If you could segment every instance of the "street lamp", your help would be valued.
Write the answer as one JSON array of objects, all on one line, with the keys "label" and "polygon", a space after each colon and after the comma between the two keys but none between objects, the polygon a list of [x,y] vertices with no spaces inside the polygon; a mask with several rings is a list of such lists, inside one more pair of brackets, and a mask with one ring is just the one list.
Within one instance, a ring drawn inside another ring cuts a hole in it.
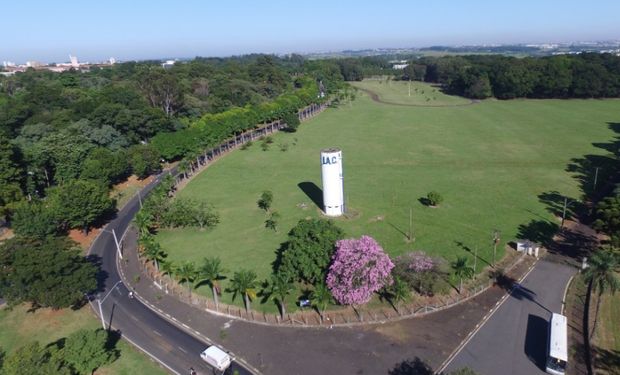
[{"label": "street lamp", "polygon": [[118,280],[106,295],[101,299],[99,298],[97,299],[101,321],[104,331],[106,328],[105,321],[103,316],[102,305],[105,300],[118,285],[118,284],[122,282],[122,280]]},{"label": "street lamp", "polygon": [[[105,232],[112,233],[115,243],[117,250],[118,255],[121,260],[123,259],[123,257],[121,251],[120,242],[119,242],[114,229],[110,230],[112,231],[104,229],[103,232]],[[122,241],[122,238],[121,239]]]}]

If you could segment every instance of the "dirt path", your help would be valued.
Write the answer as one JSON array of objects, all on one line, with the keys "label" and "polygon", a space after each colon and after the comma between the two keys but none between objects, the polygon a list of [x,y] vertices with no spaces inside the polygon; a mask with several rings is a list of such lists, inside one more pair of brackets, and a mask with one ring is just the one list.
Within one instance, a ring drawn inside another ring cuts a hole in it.
[{"label": "dirt path", "polygon": [[358,88],[358,89],[368,94],[372,100],[378,103],[390,105],[412,107],[429,107],[433,108],[433,107],[437,108],[448,107],[459,107],[468,106],[480,103],[480,100],[472,100],[468,103],[460,104],[448,104],[436,105],[414,104],[408,104],[391,102],[382,100],[377,93],[371,90],[363,88]]}]

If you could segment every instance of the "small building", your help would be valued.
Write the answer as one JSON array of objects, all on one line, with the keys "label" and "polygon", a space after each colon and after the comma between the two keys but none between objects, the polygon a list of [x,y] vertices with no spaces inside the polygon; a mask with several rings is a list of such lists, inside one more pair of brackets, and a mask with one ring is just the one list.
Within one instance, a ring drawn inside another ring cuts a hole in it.
[{"label": "small building", "polygon": [[518,252],[522,252],[538,257],[538,254],[541,246],[539,244],[529,240],[528,240],[521,239],[516,241],[516,249]]}]

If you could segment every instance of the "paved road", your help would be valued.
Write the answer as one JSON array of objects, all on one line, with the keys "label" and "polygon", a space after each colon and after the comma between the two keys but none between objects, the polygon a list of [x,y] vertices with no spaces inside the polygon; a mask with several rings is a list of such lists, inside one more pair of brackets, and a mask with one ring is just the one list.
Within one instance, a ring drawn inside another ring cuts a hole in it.
[{"label": "paved road", "polygon": [[[93,244],[90,253],[101,258],[101,268],[103,272],[102,282],[103,286],[97,297],[105,298],[102,304],[103,315],[107,325],[111,323],[113,329],[120,331],[122,337],[137,345],[152,356],[160,360],[162,365],[167,367],[169,371],[184,374],[188,373],[191,366],[200,374],[212,374],[211,368],[199,358],[199,354],[209,345],[164,319],[134,298],[129,298],[128,290],[121,280],[116,265],[116,248],[113,236],[111,232],[113,228],[119,238],[128,226],[139,207],[139,202],[136,196],[118,214],[117,218],[109,223],[106,229]],[[232,363],[231,372],[237,370],[240,375],[253,374],[249,370],[236,363]],[[143,191],[150,191],[159,181],[159,177]],[[91,304],[98,313],[97,300],[92,300]]]},{"label": "paved road", "polygon": [[448,366],[448,371],[467,366],[484,375],[525,375],[544,374],[548,323],[552,312],[560,313],[564,290],[567,283],[576,270],[570,267],[546,261],[540,261],[519,287],[514,290],[508,298]]}]

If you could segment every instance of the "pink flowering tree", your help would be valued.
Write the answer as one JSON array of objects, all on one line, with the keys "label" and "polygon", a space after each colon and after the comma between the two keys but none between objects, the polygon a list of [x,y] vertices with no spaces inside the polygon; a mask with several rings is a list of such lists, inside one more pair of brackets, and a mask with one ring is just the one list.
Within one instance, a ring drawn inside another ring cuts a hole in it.
[{"label": "pink flowering tree", "polygon": [[333,296],[340,304],[357,305],[367,303],[371,298],[373,293],[392,283],[391,271],[394,265],[390,259],[384,252],[382,248],[372,237],[363,236],[359,239],[348,239],[337,241],[335,253],[327,277],[327,285]]}]

